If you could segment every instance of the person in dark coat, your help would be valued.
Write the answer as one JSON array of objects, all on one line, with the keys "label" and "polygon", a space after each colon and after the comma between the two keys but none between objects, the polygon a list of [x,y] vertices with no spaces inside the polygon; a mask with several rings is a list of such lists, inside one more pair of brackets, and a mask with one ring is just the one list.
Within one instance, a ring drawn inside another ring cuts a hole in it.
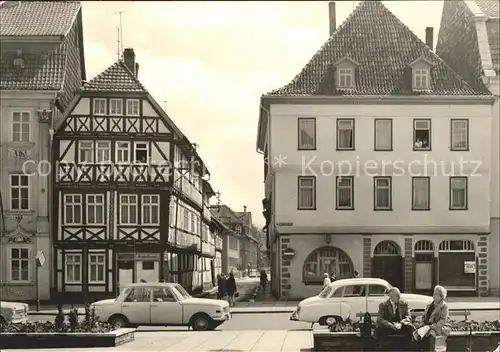
[{"label": "person in dark coat", "polygon": [[235,301],[234,296],[236,292],[237,287],[236,286],[235,279],[233,274],[232,271],[229,275],[229,277],[227,280],[226,292],[228,297],[228,301],[230,305],[230,306],[234,307],[235,305]]},{"label": "person in dark coat", "polygon": [[218,294],[218,299],[224,299],[227,293],[227,281],[224,275],[225,274],[220,274],[217,276]]},{"label": "person in dark coat", "polygon": [[266,290],[266,287],[268,282],[268,278],[266,273],[265,270],[261,270],[260,279],[260,285],[264,294],[265,294]]}]

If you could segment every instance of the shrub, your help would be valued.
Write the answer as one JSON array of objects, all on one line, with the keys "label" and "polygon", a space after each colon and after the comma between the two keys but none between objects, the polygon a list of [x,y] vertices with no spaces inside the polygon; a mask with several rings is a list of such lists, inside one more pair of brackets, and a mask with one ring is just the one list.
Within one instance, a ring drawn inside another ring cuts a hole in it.
[{"label": "shrub", "polygon": [[69,327],[72,332],[76,331],[79,325],[78,316],[78,309],[72,306],[72,307],[69,313],[68,312],[68,317]]},{"label": "shrub", "polygon": [[57,331],[61,331],[65,330],[65,326],[64,321],[65,323],[65,317],[63,311],[63,306],[62,304],[58,304],[57,307],[58,312],[55,318],[54,322],[54,326],[56,330]]}]

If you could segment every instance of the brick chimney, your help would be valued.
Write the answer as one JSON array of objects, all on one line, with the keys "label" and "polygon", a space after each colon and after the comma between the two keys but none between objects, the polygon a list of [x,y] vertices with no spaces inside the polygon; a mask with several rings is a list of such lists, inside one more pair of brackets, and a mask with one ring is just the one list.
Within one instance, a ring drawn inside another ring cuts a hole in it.
[{"label": "brick chimney", "polygon": [[433,27],[427,27],[425,33],[425,42],[428,47],[433,51],[434,50],[433,45]]},{"label": "brick chimney", "polygon": [[247,213],[247,206],[243,206],[244,213]]},{"label": "brick chimney", "polygon": [[130,70],[134,75],[136,77],[137,77],[138,65],[136,65],[135,60],[135,53],[133,49],[131,48],[125,48],[123,54],[123,60],[125,64]]},{"label": "brick chimney", "polygon": [[329,36],[333,36],[332,35],[336,29],[336,13],[335,2],[331,1],[333,2],[329,2]]}]

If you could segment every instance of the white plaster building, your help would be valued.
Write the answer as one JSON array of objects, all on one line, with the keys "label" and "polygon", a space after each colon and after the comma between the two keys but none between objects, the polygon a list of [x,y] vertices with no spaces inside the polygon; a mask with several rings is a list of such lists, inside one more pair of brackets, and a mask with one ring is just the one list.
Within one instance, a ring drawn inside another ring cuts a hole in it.
[{"label": "white plaster building", "polygon": [[[449,65],[473,86],[488,88],[492,94],[496,96],[492,114],[491,127],[491,173],[490,192],[491,196],[490,209],[490,215],[491,219],[489,235],[487,240],[489,244],[488,256],[479,259],[479,272],[481,281],[489,281],[488,285],[492,294],[498,294],[500,290],[500,263],[499,259],[500,247],[500,190],[499,186],[500,164],[500,135],[500,113],[499,106],[500,84],[499,72],[500,58],[500,3],[495,0],[480,0],[476,1],[446,1],[444,4],[440,31],[436,51]],[[486,134],[489,130],[483,130],[482,135]],[[488,267],[496,269],[488,271]]]},{"label": "white plaster building", "polygon": [[489,229],[490,172],[491,156],[490,136],[481,132],[490,129],[493,98],[486,89],[473,87],[442,61],[432,50],[432,29],[427,29],[426,43],[422,42],[379,1],[363,1],[339,28],[335,28],[335,3],[330,3],[330,38],[291,83],[262,96],[257,145],[265,160],[265,194],[271,210],[269,229],[272,246],[273,288],[279,295],[290,299],[310,296],[319,292],[324,273],[335,274],[337,278],[350,277],[356,269],[364,276],[383,277],[406,292],[427,292],[439,283],[453,292],[476,294],[487,289],[487,284],[478,282],[478,272],[469,272],[487,246],[479,240]]}]

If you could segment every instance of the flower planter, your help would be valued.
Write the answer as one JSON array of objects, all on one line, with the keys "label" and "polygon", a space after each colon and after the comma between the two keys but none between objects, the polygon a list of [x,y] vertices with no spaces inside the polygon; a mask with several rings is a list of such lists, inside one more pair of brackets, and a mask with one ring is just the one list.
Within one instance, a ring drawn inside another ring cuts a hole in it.
[{"label": "flower planter", "polygon": [[[372,351],[376,350],[376,342],[374,337],[363,337],[357,332],[330,332],[327,328],[319,329],[313,331],[314,351],[337,351],[342,352],[347,351],[351,352],[358,351]],[[462,352],[468,350],[471,352],[481,352],[494,350],[498,345],[500,341],[500,331],[479,331],[470,333],[466,331],[453,331],[447,339],[447,352]],[[395,351],[402,350],[395,347]],[[404,350],[409,350],[412,348],[408,346],[409,348]],[[398,341],[394,341],[396,346]]]},{"label": "flower planter", "polygon": [[28,333],[8,332],[0,333],[0,350],[7,349],[32,349],[55,348],[78,348],[101,347],[115,347],[135,340],[135,329],[126,328],[104,333],[69,332],[65,333]]}]

